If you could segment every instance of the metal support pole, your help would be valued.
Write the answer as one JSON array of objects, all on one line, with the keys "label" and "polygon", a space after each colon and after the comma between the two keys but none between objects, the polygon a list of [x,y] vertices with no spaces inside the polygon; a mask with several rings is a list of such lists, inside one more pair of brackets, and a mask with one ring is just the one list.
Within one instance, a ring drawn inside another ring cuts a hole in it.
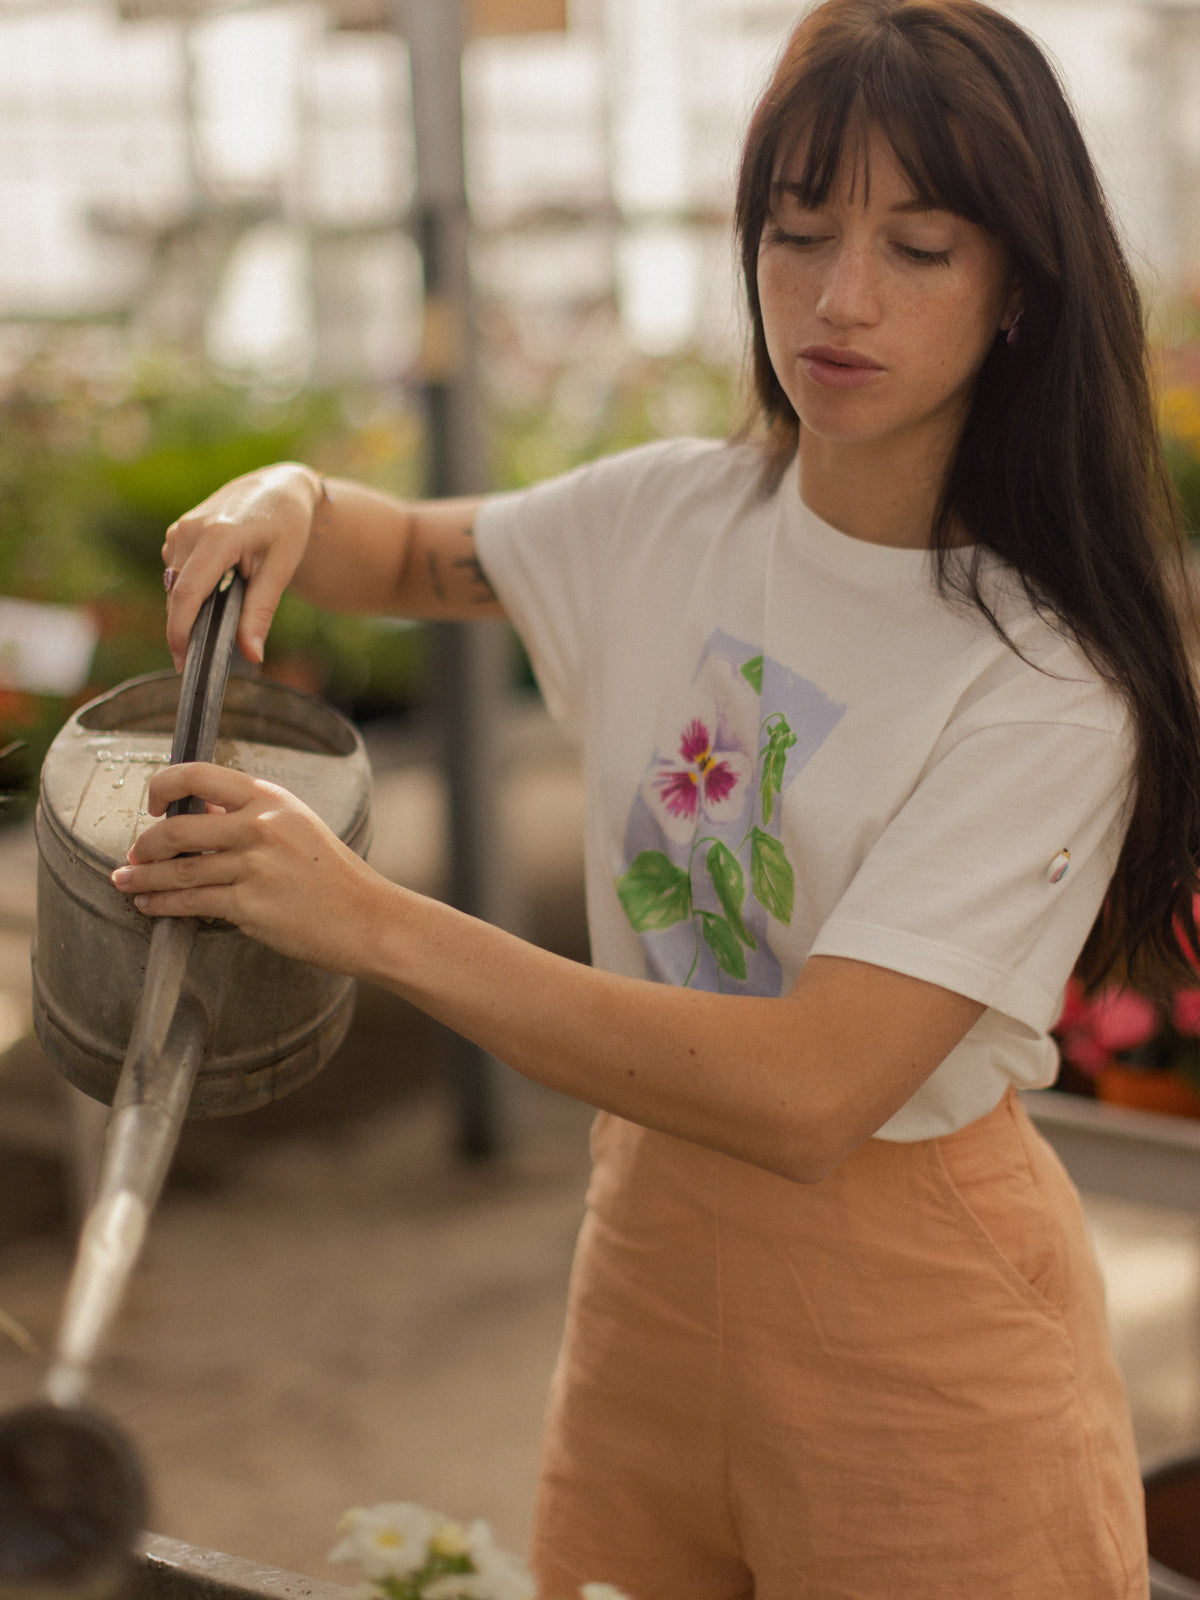
[{"label": "metal support pole", "polygon": [[[424,268],[425,310],[423,376],[427,429],[427,493],[434,498],[477,493],[486,487],[481,415],[472,333],[468,214],[464,170],[461,64],[464,39],[463,0],[398,0],[400,25],[409,46],[417,165],[417,237]],[[497,623],[440,624],[435,655],[444,770],[449,794],[452,904],[490,921],[504,922],[506,911],[499,827],[500,739],[509,657],[505,632]],[[475,1046],[453,1034],[450,1045],[458,1117],[457,1144],[462,1155],[476,1160],[494,1154],[500,1142],[496,1064]]]}]

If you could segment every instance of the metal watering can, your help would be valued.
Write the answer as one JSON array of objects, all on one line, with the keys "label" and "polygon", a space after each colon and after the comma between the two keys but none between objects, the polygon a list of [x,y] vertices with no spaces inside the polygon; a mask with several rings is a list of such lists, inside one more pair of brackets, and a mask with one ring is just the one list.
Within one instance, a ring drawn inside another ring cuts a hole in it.
[{"label": "metal watering can", "polygon": [[[35,1027],[45,1053],[68,1081],[111,1106],[94,1202],[83,1226],[46,1388],[48,1400],[0,1417],[0,1600],[97,1600],[120,1586],[146,1513],[146,1493],[134,1452],[116,1429],[81,1406],[98,1350],[120,1304],[186,1117],[215,1117],[264,1105],[313,1076],[342,1041],[353,1012],[354,981],[278,955],[225,923],[143,917],[108,881],[146,818],[145,788],[164,763],[214,759],[278,782],[307,803],[345,844],[365,855],[369,832],[370,770],[360,737],[346,720],[319,700],[265,680],[229,676],[244,581],[230,572],[207,600],[193,629],[182,678],[167,672],[129,681],[76,712],[54,741],[43,766],[35,828],[39,853],[37,929],[33,957]],[[199,810],[203,802],[184,799],[171,810]]]},{"label": "metal watering can", "polygon": [[189,1001],[187,1025],[203,1052],[186,1115],[203,1119],[251,1109],[277,1098],[315,1074],[342,1040],[353,1014],[354,981],[282,957],[224,923],[198,924],[194,918],[152,922],[113,889],[109,877],[146,821],[145,791],[156,770],[170,761],[214,759],[279,783],[308,804],[347,845],[364,855],[369,827],[370,774],[360,735],[340,714],[316,699],[266,680],[228,675],[241,578],[197,622],[182,681],[172,672],[131,680],[79,710],[58,734],[44,761],[35,827],[39,857],[37,927],[33,964],[35,1027],[43,1049],[64,1077],[93,1097],[111,1104],[129,1041],[140,1029],[170,1022],[170,992],[180,984]]}]

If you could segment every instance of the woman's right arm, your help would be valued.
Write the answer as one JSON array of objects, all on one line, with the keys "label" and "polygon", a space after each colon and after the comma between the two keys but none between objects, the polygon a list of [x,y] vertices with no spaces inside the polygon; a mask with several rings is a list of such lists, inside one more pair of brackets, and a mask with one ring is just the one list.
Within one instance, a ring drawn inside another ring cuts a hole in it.
[{"label": "woman's right arm", "polygon": [[224,571],[236,565],[248,582],[238,642],[246,658],[260,662],[268,629],[283,591],[289,586],[306,599],[333,611],[444,620],[504,615],[475,554],[474,523],[480,498],[410,503],[346,480],[323,478],[299,463],[283,463],[243,475],[220,488],[169,527],[163,547],[164,564],[176,574],[170,590],[167,635],[177,665],[181,664],[195,616]]}]

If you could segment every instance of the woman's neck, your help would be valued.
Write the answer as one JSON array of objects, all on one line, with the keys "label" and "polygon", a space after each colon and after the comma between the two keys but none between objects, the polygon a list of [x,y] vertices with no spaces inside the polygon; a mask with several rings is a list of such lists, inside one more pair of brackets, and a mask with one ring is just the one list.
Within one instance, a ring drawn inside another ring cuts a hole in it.
[{"label": "woman's neck", "polygon": [[860,446],[823,440],[801,429],[798,456],[798,483],[802,501],[821,519],[840,532],[863,541],[900,548],[928,548],[941,491],[946,462],[931,460],[929,452],[914,453],[910,441],[897,441],[898,448],[889,448],[886,442],[874,441]]}]

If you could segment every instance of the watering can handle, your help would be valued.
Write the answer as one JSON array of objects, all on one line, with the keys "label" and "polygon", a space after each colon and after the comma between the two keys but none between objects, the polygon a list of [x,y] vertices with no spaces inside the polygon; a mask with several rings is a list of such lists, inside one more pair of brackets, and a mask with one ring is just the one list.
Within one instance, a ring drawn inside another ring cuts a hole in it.
[{"label": "watering can handle", "polygon": [[[214,751],[223,700],[230,669],[246,583],[236,569],[229,569],[203,604],[191,632],[183,671],[179,705],[170,758],[172,764],[193,761],[211,761]],[[203,802],[191,795],[169,805],[168,816],[201,810]]]}]

